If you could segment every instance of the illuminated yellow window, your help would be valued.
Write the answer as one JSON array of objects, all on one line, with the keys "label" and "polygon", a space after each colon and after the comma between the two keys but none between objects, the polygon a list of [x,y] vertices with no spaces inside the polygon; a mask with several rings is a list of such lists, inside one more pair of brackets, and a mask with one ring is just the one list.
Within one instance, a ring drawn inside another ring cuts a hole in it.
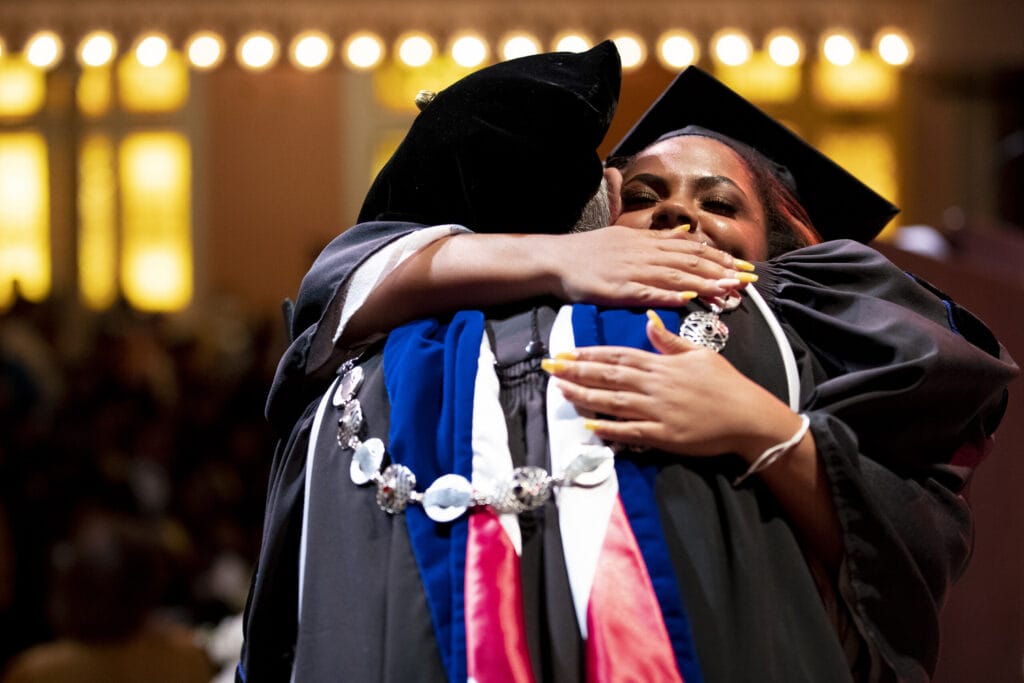
[{"label": "illuminated yellow window", "polygon": [[13,304],[16,287],[25,299],[39,302],[47,297],[51,288],[49,181],[46,142],[40,134],[32,132],[0,133],[0,307],[5,308]]},{"label": "illuminated yellow window", "polygon": [[847,109],[868,110],[884,110],[894,105],[897,101],[899,89],[899,70],[885,63],[875,55],[865,52],[858,52],[851,63],[844,65],[836,65],[822,59],[813,65],[813,91],[816,99],[827,106]]},{"label": "illuminated yellow window", "polygon": [[[894,203],[899,204],[898,167],[894,140],[891,134],[879,128],[860,128],[843,127],[824,131],[817,143],[819,149],[884,197]],[[894,222],[880,235],[884,238],[896,227]]]},{"label": "illuminated yellow window", "polygon": [[125,137],[120,149],[120,177],[122,220],[121,276],[122,289],[126,299],[134,308],[150,311],[167,311],[180,310],[189,304],[193,291],[193,276],[191,222],[191,150],[186,136],[173,132],[144,132]]},{"label": "illuminated yellow window", "polygon": [[733,66],[718,64],[715,68],[715,75],[726,84],[749,99],[761,103],[786,103],[798,99],[801,90],[802,81],[800,68],[791,66],[781,66],[772,60],[767,52],[754,52],[750,60],[741,65]]},{"label": "illuminated yellow window", "polygon": [[108,66],[92,67],[84,67],[76,85],[76,99],[79,109],[84,115],[94,118],[101,117],[109,112],[113,102],[112,71]]},{"label": "illuminated yellow window", "polygon": [[45,103],[46,96],[45,71],[33,66],[20,56],[6,55],[0,57],[0,118],[14,119],[32,116],[41,110]]},{"label": "illuminated yellow window", "polygon": [[117,274],[117,231],[116,182],[114,172],[114,144],[107,135],[93,134],[86,137],[80,149],[78,173],[78,273],[80,294],[85,305],[94,310],[102,310],[110,307],[116,300],[118,291]]},{"label": "illuminated yellow window", "polygon": [[161,62],[148,66],[140,62],[135,51],[126,53],[119,61],[117,68],[117,90],[120,103],[124,111],[132,113],[152,113],[177,111],[187,103],[189,96],[189,73],[185,57],[179,51],[169,50]]},{"label": "illuminated yellow window", "polygon": [[459,65],[448,55],[438,55],[421,66],[409,66],[397,60],[391,60],[377,69],[373,73],[374,95],[378,103],[394,111],[415,113],[417,109],[415,103],[416,94],[421,90],[440,91],[478,68],[469,68]]}]

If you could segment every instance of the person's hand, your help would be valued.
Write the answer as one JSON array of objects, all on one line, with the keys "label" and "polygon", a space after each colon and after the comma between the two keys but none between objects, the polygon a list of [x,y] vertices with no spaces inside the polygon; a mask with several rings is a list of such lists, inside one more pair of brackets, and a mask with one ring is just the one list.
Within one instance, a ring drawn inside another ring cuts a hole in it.
[{"label": "person's hand", "polygon": [[546,255],[550,261],[549,271],[553,274],[552,294],[563,301],[613,306],[673,307],[682,305],[697,296],[709,299],[722,296],[755,279],[752,265],[715,248],[688,238],[685,231],[647,231],[619,226],[612,226],[596,230],[548,237],[553,241]]},{"label": "person's hand", "polygon": [[565,357],[546,360],[543,366],[555,377],[564,396],[579,409],[603,417],[588,420],[588,427],[604,440],[653,448],[679,454],[705,456],[733,452],[752,460],[766,448],[789,437],[799,425],[801,419],[769,392],[739,373],[724,357],[667,331],[654,316],[647,326],[648,337],[661,354],[623,347],[581,347]]}]

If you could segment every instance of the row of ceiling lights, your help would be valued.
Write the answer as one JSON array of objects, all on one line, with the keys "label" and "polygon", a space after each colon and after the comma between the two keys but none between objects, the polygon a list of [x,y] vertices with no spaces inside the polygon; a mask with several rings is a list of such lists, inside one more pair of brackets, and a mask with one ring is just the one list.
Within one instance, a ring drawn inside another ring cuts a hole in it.
[{"label": "row of ceiling lights", "polygon": [[[322,31],[311,30],[296,34],[289,44],[288,57],[297,68],[315,70],[329,65],[334,55],[334,41]],[[256,70],[269,68],[277,62],[281,53],[279,40],[269,32],[257,31],[242,36],[236,44],[236,58],[243,67]],[[699,42],[687,31],[675,30],[664,33],[657,39],[655,53],[660,63],[668,69],[679,69],[697,61],[700,56]],[[342,58],[350,68],[363,70],[375,68],[385,58],[386,44],[381,37],[365,31],[351,35],[342,43]],[[219,65],[227,55],[225,40],[214,31],[199,31],[183,44],[185,55],[195,69],[211,69]],[[724,29],[713,36],[709,44],[713,58],[724,65],[738,66],[748,62],[754,53],[753,42],[743,31]],[[437,43],[429,34],[409,31],[394,42],[393,51],[399,60],[410,67],[424,66],[438,53]],[[60,36],[51,31],[39,31],[25,42],[23,53],[28,61],[39,68],[53,68],[61,62],[64,49]],[[768,34],[763,47],[771,59],[782,67],[800,64],[807,53],[804,43],[796,33],[781,29]],[[94,31],[80,41],[75,53],[82,66],[98,67],[109,63],[117,56],[117,40],[108,31]],[[448,53],[455,62],[467,68],[477,67],[489,60],[490,46],[480,34],[465,32],[454,36],[448,43]],[[906,35],[895,29],[884,29],[875,36],[873,46],[883,61],[896,66],[908,65],[913,56],[913,47]],[[831,63],[841,66],[853,62],[860,48],[855,37],[847,31],[835,30],[822,35],[819,45],[822,56]],[[155,66],[162,63],[171,49],[171,40],[156,32],[140,35],[131,47],[141,65]],[[630,32],[619,32],[612,35],[621,55],[624,69],[637,69],[647,60],[647,46],[642,38]],[[512,33],[499,40],[497,52],[504,60],[539,52],[544,48],[537,38],[527,33]],[[550,48],[560,51],[581,51],[589,48],[594,41],[580,32],[566,32],[556,37]],[[0,57],[6,51],[0,41]]]}]

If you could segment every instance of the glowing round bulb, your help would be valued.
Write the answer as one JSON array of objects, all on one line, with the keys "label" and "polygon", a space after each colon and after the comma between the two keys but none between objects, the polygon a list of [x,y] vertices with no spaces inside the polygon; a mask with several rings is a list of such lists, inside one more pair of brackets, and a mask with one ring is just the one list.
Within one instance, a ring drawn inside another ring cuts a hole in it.
[{"label": "glowing round bulb", "polygon": [[619,53],[623,69],[630,70],[640,67],[646,59],[646,49],[641,39],[633,34],[625,33],[615,35],[612,39]]},{"label": "glowing round bulb", "polygon": [[673,32],[662,35],[659,40],[658,49],[658,59],[667,69],[681,69],[694,63],[697,59],[697,45],[695,40],[687,34],[680,32]]},{"label": "glowing round bulb", "polygon": [[540,42],[535,38],[527,34],[514,34],[504,39],[501,50],[503,58],[507,60],[538,54],[540,50]]},{"label": "glowing round bulb", "polygon": [[167,39],[160,35],[152,34],[141,39],[137,44],[135,51],[136,58],[139,63],[146,67],[155,67],[161,65],[167,57],[169,48]]},{"label": "glowing round bulb", "polygon": [[310,70],[321,68],[327,63],[331,56],[333,48],[330,39],[324,34],[317,31],[308,31],[297,36],[292,44],[291,55],[293,62],[300,68]]},{"label": "glowing round bulb", "polygon": [[853,41],[849,36],[839,33],[835,33],[828,36],[823,43],[823,53],[828,61],[837,66],[846,66],[853,62],[856,56],[857,49]]},{"label": "glowing round bulb", "polygon": [[109,63],[113,58],[116,48],[116,42],[110,33],[103,31],[96,31],[86,36],[80,44],[78,56],[81,63],[89,67],[100,67]]},{"label": "glowing round bulb", "polygon": [[752,54],[752,47],[748,38],[740,32],[734,31],[727,31],[722,33],[713,41],[715,54],[719,61],[728,66],[739,66],[748,62]]},{"label": "glowing round bulb", "polygon": [[878,55],[887,63],[894,66],[903,66],[909,63],[912,57],[912,50],[909,40],[903,35],[894,31],[889,31],[880,36],[877,43]]},{"label": "glowing round bulb", "polygon": [[779,34],[770,38],[768,45],[768,52],[770,57],[777,65],[787,67],[796,65],[802,60],[802,47],[796,38],[787,34]]},{"label": "glowing round bulb", "polygon": [[349,65],[357,69],[369,69],[379,64],[383,57],[384,51],[383,41],[377,36],[371,33],[361,33],[351,36],[347,41],[344,52]]},{"label": "glowing round bulb", "polygon": [[243,66],[256,70],[267,69],[275,63],[278,57],[278,46],[276,40],[269,33],[257,32],[248,35],[242,39],[239,49],[239,59]]},{"label": "glowing round bulb", "polygon": [[468,68],[476,67],[483,63],[487,56],[488,51],[487,46],[483,39],[475,35],[465,35],[453,40],[451,47],[451,54],[454,61],[461,66]]},{"label": "glowing round bulb", "polygon": [[205,31],[197,33],[190,38],[186,46],[186,53],[191,64],[198,69],[212,69],[220,63],[224,55],[224,43],[220,36],[214,33]]},{"label": "glowing round bulb", "polygon": [[570,52],[579,53],[588,50],[591,46],[591,42],[586,36],[576,33],[567,33],[558,38],[555,43],[555,50],[562,52]]},{"label": "glowing round bulb", "polygon": [[50,31],[43,31],[36,34],[27,42],[25,52],[29,63],[39,68],[45,69],[55,66],[61,58],[63,51],[63,45],[58,35]]},{"label": "glowing round bulb", "polygon": [[398,50],[399,58],[405,65],[412,67],[420,67],[426,65],[432,58],[435,50],[433,42],[426,35],[418,34],[411,34],[399,40],[399,46]]}]

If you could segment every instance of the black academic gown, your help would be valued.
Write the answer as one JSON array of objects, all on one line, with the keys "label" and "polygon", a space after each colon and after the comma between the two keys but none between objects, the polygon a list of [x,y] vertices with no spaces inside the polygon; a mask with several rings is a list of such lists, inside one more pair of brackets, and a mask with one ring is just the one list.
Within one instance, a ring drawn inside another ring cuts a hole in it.
[{"label": "black academic gown", "polygon": [[[843,530],[844,562],[837,582],[821,581],[812,570],[793,531],[770,495],[759,483],[737,488],[730,482],[744,467],[737,457],[686,458],[641,454],[626,457],[655,458],[661,463],[655,489],[673,567],[691,624],[705,681],[829,681],[856,677],[874,680],[926,680],[937,658],[937,611],[947,587],[962,571],[970,550],[970,515],[959,493],[971,468],[960,447],[982,443],[1001,413],[1004,390],[1016,367],[977,321],[907,277],[873,251],[854,243],[841,242],[800,250],[759,268],[758,288],[779,319],[797,357],[801,408],[807,412]],[[296,341],[283,359],[268,412],[289,434],[276,453],[268,497],[264,545],[247,610],[242,670],[247,681],[286,680],[295,663],[297,680],[443,680],[444,674],[403,519],[378,510],[371,488],[358,488],[347,477],[351,452],[336,442],[337,415],[327,413],[317,434],[308,504],[301,628],[297,625],[299,545],[308,449],[316,405],[338,363],[333,348],[316,349],[316,341],[332,326],[330,304],[348,273],[331,270],[338,262],[360,263],[359,249],[344,240],[332,245],[304,281],[295,320]],[[540,680],[582,680],[582,647],[565,584],[551,503],[524,522],[523,583],[534,673]],[[514,376],[502,378],[514,456],[529,462],[544,458],[543,375],[537,358],[515,358],[519,344],[500,341],[533,333],[533,316],[494,311],[489,328]],[[725,317],[732,334],[724,354],[747,375],[782,398],[786,392],[780,357],[762,317],[747,304]],[[387,435],[387,405],[379,354],[364,354],[367,380],[361,392],[368,434]],[[370,228],[377,246],[411,228],[389,224]]]}]

